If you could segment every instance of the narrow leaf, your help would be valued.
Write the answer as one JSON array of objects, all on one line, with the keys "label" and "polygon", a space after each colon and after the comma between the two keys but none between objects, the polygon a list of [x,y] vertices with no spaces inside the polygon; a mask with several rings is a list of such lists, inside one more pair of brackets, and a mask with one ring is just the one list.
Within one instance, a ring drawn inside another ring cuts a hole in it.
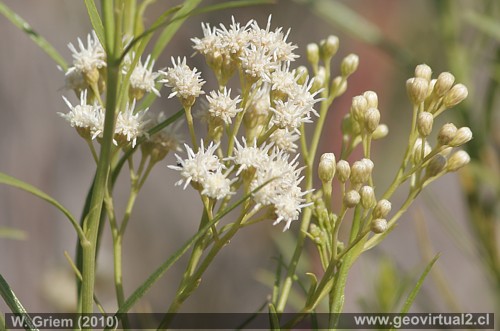
[{"label": "narrow leaf", "polygon": [[412,305],[425,279],[431,270],[433,266],[440,256],[440,254],[437,254],[429,263],[422,274],[419,278],[415,286],[409,294],[407,299],[402,308],[400,313],[402,314],[406,314],[408,312]]},{"label": "narrow leaf", "polygon": [[22,240],[26,239],[27,235],[24,231],[12,228],[4,227],[0,227],[0,238],[13,239],[18,240]]},{"label": "narrow leaf", "polygon": [[8,307],[10,308],[13,313],[22,314],[25,318],[26,327],[24,328],[27,330],[39,330],[35,327],[31,318],[19,300],[2,275],[0,275],[0,293]]},{"label": "narrow leaf", "polygon": [[104,29],[102,21],[96,6],[94,0],[84,0],[90,20],[93,28],[102,46],[106,45],[105,40]]},{"label": "narrow leaf", "polygon": [[85,237],[81,228],[76,220],[70,212],[56,200],[40,190],[33,186],[15,178],[0,172],[0,184],[4,184],[21,189],[38,197],[48,202],[54,206],[62,212],[69,220],[75,229],[80,239],[84,239]]},{"label": "narrow leaf", "polygon": [[22,18],[0,1],[0,14],[4,15],[10,21],[17,27],[27,34],[42,50],[46,53],[65,71],[67,70],[68,66],[64,59],[48,41],[41,36]]}]

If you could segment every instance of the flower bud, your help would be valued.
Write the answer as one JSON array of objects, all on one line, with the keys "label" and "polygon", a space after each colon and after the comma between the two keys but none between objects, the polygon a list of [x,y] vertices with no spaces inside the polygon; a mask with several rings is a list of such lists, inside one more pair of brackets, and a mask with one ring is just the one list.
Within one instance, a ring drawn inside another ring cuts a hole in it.
[{"label": "flower bud", "polygon": [[331,35],[325,40],[320,41],[320,53],[322,57],[323,60],[326,61],[330,59],[337,53],[339,46],[339,39],[337,36]]},{"label": "flower bud", "polygon": [[384,232],[388,229],[388,224],[386,220],[387,219],[380,218],[378,218],[371,221],[370,227],[371,231],[376,234],[380,234]]},{"label": "flower bud", "polygon": [[452,88],[453,84],[454,84],[455,78],[451,73],[447,72],[442,72],[438,77],[435,84],[434,89],[435,92],[437,96],[441,97]]},{"label": "flower bud", "polygon": [[341,63],[341,74],[343,77],[347,77],[354,73],[357,69],[359,64],[359,57],[354,54],[350,54],[344,58]]},{"label": "flower bud", "polygon": [[342,77],[341,76],[337,76],[332,80],[331,87],[331,93],[336,96],[340,96],[341,95],[345,92],[347,88],[347,84],[346,80]]},{"label": "flower bud", "polygon": [[407,91],[409,98],[414,105],[417,105],[424,101],[427,96],[428,88],[429,84],[428,81],[422,78],[417,77],[408,79],[406,83]]},{"label": "flower bud", "polygon": [[458,104],[464,100],[468,95],[468,91],[465,85],[461,84],[456,84],[447,92],[446,93],[443,98],[443,103],[446,108],[450,108]]},{"label": "flower bud", "polygon": [[419,133],[422,137],[426,137],[431,133],[433,124],[433,118],[434,118],[432,114],[428,112],[422,112],[418,115],[417,122],[417,128]]},{"label": "flower bud", "polygon": [[[423,157],[427,156],[432,150],[431,146],[429,145],[427,141],[426,140],[424,145],[423,143],[423,139],[419,138],[415,141],[415,144],[413,148],[412,160],[413,164],[417,164],[421,162]],[[422,153],[422,148],[423,150],[423,156]]]},{"label": "flower bud", "polygon": [[432,76],[432,70],[428,65],[424,64],[419,64],[421,65],[417,65],[415,69],[415,77],[423,78],[424,79],[428,81],[430,81]]},{"label": "flower bud", "polygon": [[373,187],[365,185],[360,190],[361,203],[364,209],[369,209],[375,206],[376,202],[375,194],[374,191]]},{"label": "flower bud", "polygon": [[437,140],[438,140],[439,145],[443,145],[441,146],[448,145],[453,140],[457,132],[457,130],[456,126],[452,123],[447,123],[443,125],[438,134]]},{"label": "flower bud", "polygon": [[376,140],[379,139],[383,138],[387,136],[389,132],[388,126],[384,124],[379,124],[375,131],[372,134],[372,139]]},{"label": "flower bud", "polygon": [[450,156],[447,163],[446,170],[450,172],[456,171],[461,168],[468,164],[470,161],[470,157],[468,153],[462,150],[459,150]]},{"label": "flower bud", "polygon": [[344,160],[339,160],[337,163],[337,172],[338,178],[340,182],[345,183],[350,176],[351,171],[350,166],[348,162]]},{"label": "flower bud", "polygon": [[461,128],[457,130],[455,135],[451,141],[450,140],[449,145],[452,147],[457,147],[462,145],[466,143],[471,140],[473,135],[471,130],[467,127],[461,127]]},{"label": "flower bud", "polygon": [[368,108],[378,108],[378,97],[376,92],[372,91],[365,91],[363,94],[363,95],[366,99],[368,104]]},{"label": "flower bud", "polygon": [[317,44],[315,43],[311,43],[307,45],[307,58],[310,63],[314,66],[315,66],[318,64],[319,60],[319,48]]},{"label": "flower bud", "polygon": [[379,124],[380,120],[380,113],[378,109],[374,108],[370,108],[365,112],[364,121],[365,128],[368,133],[372,133],[375,131]]},{"label": "flower bud", "polygon": [[372,213],[373,220],[374,219],[380,218],[384,218],[388,215],[391,210],[392,206],[390,202],[390,201],[383,199],[378,201]]},{"label": "flower bud", "polygon": [[321,156],[318,168],[318,175],[322,182],[325,183],[329,183],[332,181],[336,171],[336,164],[335,155],[332,153],[325,153]]},{"label": "flower bud", "polygon": [[326,71],[324,67],[322,66],[320,66],[316,75],[313,79],[313,82],[311,87],[310,92],[313,93],[320,90],[321,89],[325,86],[326,75]]},{"label": "flower bud", "polygon": [[445,157],[439,154],[437,154],[430,160],[426,168],[426,177],[433,177],[437,175],[445,168],[447,161]]},{"label": "flower bud", "polygon": [[368,108],[368,104],[367,100],[364,96],[361,95],[353,97],[350,111],[352,114],[354,119],[358,122],[362,122],[365,113]]},{"label": "flower bud", "polygon": [[305,66],[299,66],[299,67],[295,69],[295,76],[297,80],[297,84],[302,85],[304,85],[309,75],[308,70]]},{"label": "flower bud", "polygon": [[350,179],[351,183],[355,185],[364,183],[368,181],[370,177],[371,173],[372,168],[374,167],[369,164],[370,163],[363,161],[368,159],[364,159],[359,161],[354,162],[351,168],[351,174]]},{"label": "flower bud", "polygon": [[360,194],[355,190],[351,190],[347,192],[344,197],[344,202],[345,204],[348,208],[352,208],[356,206],[360,201]]}]

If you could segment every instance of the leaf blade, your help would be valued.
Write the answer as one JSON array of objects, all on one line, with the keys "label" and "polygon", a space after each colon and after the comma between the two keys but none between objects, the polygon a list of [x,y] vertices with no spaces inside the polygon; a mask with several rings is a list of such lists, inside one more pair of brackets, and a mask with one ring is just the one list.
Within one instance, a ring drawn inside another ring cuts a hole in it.
[{"label": "leaf blade", "polygon": [[28,330],[38,330],[34,325],[33,321],[24,307],[11,288],[0,273],[0,294],[3,298],[5,302],[12,312],[18,314],[22,314],[25,319],[26,326],[25,329]]},{"label": "leaf blade", "polygon": [[94,1],[92,0],[84,0],[85,3],[91,24],[101,44],[102,45],[106,45],[105,40],[104,27],[100,16]]}]

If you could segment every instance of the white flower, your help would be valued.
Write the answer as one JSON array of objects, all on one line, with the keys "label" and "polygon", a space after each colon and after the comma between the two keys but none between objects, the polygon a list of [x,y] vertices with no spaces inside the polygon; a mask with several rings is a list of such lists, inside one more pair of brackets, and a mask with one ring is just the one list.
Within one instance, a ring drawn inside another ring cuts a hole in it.
[{"label": "white flower", "polygon": [[125,111],[119,112],[117,117],[115,131],[115,135],[118,135],[117,139],[124,137],[128,142],[132,142],[132,147],[135,147],[137,139],[138,138],[145,134],[144,127],[146,123],[144,116],[148,109],[143,110],[136,113],[134,113],[135,105],[136,103],[135,100],[131,104],[127,103]]},{"label": "white flower", "polygon": [[277,100],[274,107],[270,110],[273,112],[273,116],[270,122],[275,125],[281,129],[287,129],[290,131],[295,131],[298,135],[301,132],[298,129],[302,123],[308,123],[312,122],[310,119],[310,109],[302,106],[296,103],[291,100],[284,102],[281,100]]},{"label": "white flower", "polygon": [[75,69],[81,72],[86,73],[91,73],[94,69],[99,69],[106,66],[106,55],[104,50],[97,37],[95,31],[91,31],[93,32],[87,36],[87,48],[85,46],[80,38],[78,38],[78,44],[79,50],[71,43],[68,44],[68,48],[71,50],[73,59],[73,65]]},{"label": "white flower", "polygon": [[205,179],[203,183],[203,189],[201,194],[209,197],[218,200],[222,199],[231,194],[235,194],[231,190],[231,184],[237,180],[237,178],[231,179],[233,180],[227,178],[228,173],[230,173],[232,169],[228,169],[224,175],[221,169],[219,169],[215,172],[209,172]]},{"label": "white flower", "polygon": [[182,99],[186,99],[195,98],[204,93],[201,88],[205,82],[200,78],[201,74],[196,68],[190,69],[186,64],[186,58],[177,57],[177,63],[172,56],[172,61],[173,67],[166,70],[168,71],[160,71],[160,73],[164,75],[164,79],[159,81],[172,88],[172,92],[169,96],[169,98],[176,96]]},{"label": "white flower", "polygon": [[273,61],[293,61],[299,56],[293,53],[297,46],[286,42],[289,34],[290,30],[284,35],[281,28],[277,28],[274,32],[270,30],[271,20],[271,16],[270,14],[267,24],[266,29],[261,29],[255,21],[252,24],[250,34],[251,34],[252,42],[256,46],[264,48],[268,55],[272,55]]},{"label": "white flower", "polygon": [[319,117],[319,115],[315,109],[313,108],[314,104],[324,99],[317,99],[313,98],[323,90],[321,89],[313,93],[309,92],[314,82],[314,78],[307,82],[302,85],[297,85],[297,88],[291,96],[291,100],[293,100],[293,103],[305,109],[308,113],[312,112],[314,115]]},{"label": "white flower", "polygon": [[236,114],[242,111],[243,109],[236,106],[241,100],[239,96],[234,99],[230,98],[231,89],[227,90],[225,86],[223,92],[219,91],[212,91],[208,97],[207,95],[208,105],[208,112],[214,117],[219,118],[227,124],[232,124],[232,118],[236,116]]},{"label": "white flower", "polygon": [[104,111],[95,101],[93,105],[87,104],[87,89],[80,93],[80,104],[73,106],[63,95],[63,99],[71,111],[66,114],[62,113],[57,113],[70,123],[71,127],[75,127],[81,133],[85,135],[88,133],[90,138],[94,139],[102,133],[104,124]]},{"label": "white flower", "polygon": [[241,27],[240,23],[235,22],[234,16],[232,16],[232,22],[228,29],[221,23],[218,32],[222,49],[230,56],[240,54],[250,41],[250,37],[248,32],[248,28],[253,21],[254,20],[249,21],[245,26]]},{"label": "white flower", "polygon": [[150,62],[151,58],[149,54],[143,66],[140,59],[134,69],[130,77],[130,87],[133,89],[141,90],[145,92],[152,92],[158,96],[160,96],[159,92],[155,86],[155,80],[159,77],[160,73],[156,72],[153,72],[154,60]]},{"label": "white flower", "polygon": [[224,165],[220,162],[218,157],[214,153],[220,144],[211,142],[210,144],[205,150],[204,146],[202,139],[200,147],[196,154],[189,146],[185,144],[186,151],[188,155],[188,159],[183,159],[175,153],[178,165],[175,166],[171,165],[167,166],[172,169],[180,171],[182,179],[177,182],[176,185],[182,185],[183,181],[185,181],[184,185],[184,189],[192,182],[198,183],[203,186],[208,176],[219,171],[224,168]]},{"label": "white flower", "polygon": [[214,26],[212,29],[208,23],[201,23],[203,33],[204,37],[200,39],[201,38],[192,38],[191,40],[194,44],[193,48],[200,53],[205,55],[209,54],[213,56],[215,53],[220,51],[222,47],[221,46],[220,39],[217,30]]},{"label": "white flower", "polygon": [[76,91],[82,91],[88,88],[88,84],[82,72],[77,70],[75,67],[71,67],[66,71],[65,76],[65,87],[66,89],[70,89]]},{"label": "white flower", "polygon": [[278,92],[286,94],[288,97],[292,97],[299,89],[299,87],[296,81],[295,72],[291,72],[289,68],[290,64],[288,61],[287,63],[277,70],[274,71],[271,75],[269,83],[272,84],[271,89]]},{"label": "white flower", "polygon": [[240,58],[242,68],[247,75],[256,79],[263,79],[269,82],[270,78],[270,73],[275,70],[279,66],[273,60],[271,56],[266,52],[265,48],[261,47],[256,47],[253,43],[250,47],[245,49]]},{"label": "white flower", "polygon": [[242,144],[239,143],[237,139],[235,139],[235,143],[236,147],[234,152],[234,156],[227,159],[233,160],[234,164],[238,165],[239,167],[236,175],[239,175],[242,171],[247,169],[252,168],[258,169],[267,166],[270,159],[268,154],[272,144],[268,145],[264,144],[257,148],[257,142],[255,139],[252,146],[248,146],[246,139],[242,137]]},{"label": "white flower", "polygon": [[278,129],[269,137],[269,141],[273,143],[276,147],[287,152],[291,153],[295,153],[298,147],[294,142],[300,138],[298,134],[293,131],[291,132],[286,129]]},{"label": "white flower", "polygon": [[275,225],[285,220],[286,224],[284,230],[288,229],[292,221],[297,220],[302,208],[311,204],[304,204],[305,200],[303,196],[310,192],[301,192],[300,183],[303,179],[300,175],[302,168],[297,169],[298,164],[297,160],[298,156],[289,162],[289,155],[276,148],[271,155],[270,160],[265,167],[257,169],[256,175],[250,184],[250,188],[254,190],[269,181],[271,181],[253,194],[253,199],[256,204],[255,208],[259,208],[262,206],[273,205],[276,216]]}]

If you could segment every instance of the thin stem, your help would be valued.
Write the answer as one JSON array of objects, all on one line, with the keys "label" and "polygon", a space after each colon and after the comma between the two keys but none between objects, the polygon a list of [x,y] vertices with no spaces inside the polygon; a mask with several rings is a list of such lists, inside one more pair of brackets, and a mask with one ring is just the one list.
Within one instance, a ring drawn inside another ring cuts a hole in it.
[{"label": "thin stem", "polygon": [[198,147],[196,135],[194,127],[193,119],[191,111],[191,107],[187,107],[183,108],[185,109],[186,120],[188,125],[190,135],[193,146],[196,151],[198,151]]}]

